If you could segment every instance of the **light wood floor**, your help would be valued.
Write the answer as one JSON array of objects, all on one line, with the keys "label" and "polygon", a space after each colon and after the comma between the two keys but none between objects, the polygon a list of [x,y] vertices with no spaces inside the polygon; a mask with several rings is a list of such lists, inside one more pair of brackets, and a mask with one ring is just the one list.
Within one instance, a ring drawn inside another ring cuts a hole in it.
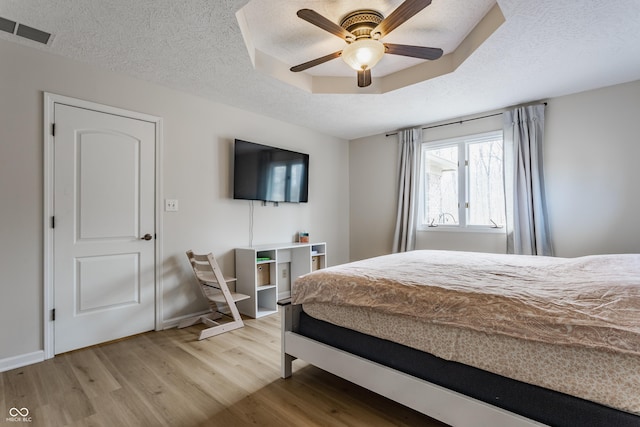
[{"label": "light wood floor", "polygon": [[[0,373],[0,426],[14,426],[185,426],[428,426],[439,427],[443,425],[420,414],[300,361],[294,362],[294,376],[284,381],[279,377],[280,343],[279,315],[258,319],[247,319],[244,328],[202,341],[196,340],[201,326],[146,333],[116,342],[67,353],[41,363]],[[8,420],[10,408],[29,409],[30,423],[19,423]]]}]

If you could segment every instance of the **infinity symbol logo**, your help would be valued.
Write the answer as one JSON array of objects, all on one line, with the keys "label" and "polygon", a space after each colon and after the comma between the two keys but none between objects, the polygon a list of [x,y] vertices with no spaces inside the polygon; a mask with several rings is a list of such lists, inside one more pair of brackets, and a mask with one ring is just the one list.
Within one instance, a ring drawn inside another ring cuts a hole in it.
[{"label": "infinity symbol logo", "polygon": [[20,416],[24,417],[28,416],[29,412],[28,408],[22,408],[20,409],[13,407],[9,410],[9,414],[11,417],[15,417]]}]

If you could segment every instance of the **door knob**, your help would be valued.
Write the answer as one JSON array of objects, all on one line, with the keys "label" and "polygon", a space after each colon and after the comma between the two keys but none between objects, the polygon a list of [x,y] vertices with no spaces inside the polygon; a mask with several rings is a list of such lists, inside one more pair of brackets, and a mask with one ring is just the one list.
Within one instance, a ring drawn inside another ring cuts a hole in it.
[{"label": "door knob", "polygon": [[147,240],[147,241],[152,239],[152,235],[148,233],[146,234],[142,237],[140,238],[143,240]]}]

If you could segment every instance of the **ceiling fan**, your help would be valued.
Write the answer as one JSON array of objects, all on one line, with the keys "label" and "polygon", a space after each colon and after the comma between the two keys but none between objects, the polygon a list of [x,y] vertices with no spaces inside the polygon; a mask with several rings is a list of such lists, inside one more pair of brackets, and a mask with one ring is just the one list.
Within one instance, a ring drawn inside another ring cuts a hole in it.
[{"label": "ceiling fan", "polygon": [[347,45],[344,49],[289,68],[293,72],[300,72],[334,59],[340,57],[350,66],[357,71],[357,80],[359,88],[371,85],[371,70],[382,57],[386,53],[423,59],[432,60],[440,58],[444,52],[439,48],[383,43],[380,40],[406,21],[431,4],[431,0],[406,0],[385,18],[380,12],[366,9],[353,11],[345,16],[341,21],[339,25],[310,9],[302,9],[297,12],[298,17],[346,41]]}]

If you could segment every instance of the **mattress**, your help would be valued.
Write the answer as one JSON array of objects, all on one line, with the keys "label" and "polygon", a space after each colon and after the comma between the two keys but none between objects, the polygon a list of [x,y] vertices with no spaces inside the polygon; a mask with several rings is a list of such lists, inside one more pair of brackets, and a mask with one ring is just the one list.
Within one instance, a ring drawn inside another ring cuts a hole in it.
[{"label": "mattress", "polygon": [[304,312],[320,320],[432,354],[442,359],[461,363],[512,379],[574,396],[624,411],[640,415],[640,356],[580,347],[542,343],[444,325],[429,324],[414,318],[378,312],[367,308],[339,306],[328,304],[308,303],[303,305]]},{"label": "mattress", "polygon": [[323,269],[298,278],[292,290],[292,303],[297,304],[313,302],[365,307],[382,312],[407,315],[438,324],[454,326],[541,342],[582,346],[640,355],[640,254],[605,255],[569,258],[442,251],[412,251],[378,257]]},{"label": "mattress", "polygon": [[407,374],[464,395],[550,426],[559,427],[638,427],[640,423],[640,416],[618,410],[586,400],[498,375],[460,363],[442,359],[432,355],[391,341],[378,338],[316,319],[301,310],[297,325],[297,333],[313,340]]},{"label": "mattress", "polygon": [[315,318],[429,353],[443,359],[458,362],[520,381],[564,393],[635,414],[640,414],[640,272],[640,254],[606,255],[575,258],[561,258],[440,251],[413,251],[364,260],[316,271],[297,279],[292,289],[292,303],[303,305],[305,311]]}]

